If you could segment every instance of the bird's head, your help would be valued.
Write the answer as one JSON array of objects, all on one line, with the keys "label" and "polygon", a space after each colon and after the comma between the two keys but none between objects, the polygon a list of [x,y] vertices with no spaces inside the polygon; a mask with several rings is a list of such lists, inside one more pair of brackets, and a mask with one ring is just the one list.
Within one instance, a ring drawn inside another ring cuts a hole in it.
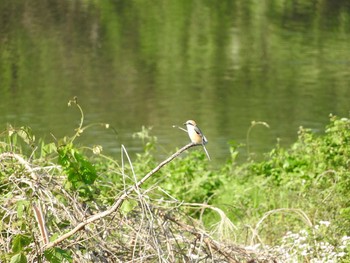
[{"label": "bird's head", "polygon": [[184,125],[188,126],[188,125],[192,126],[196,126],[196,122],[193,120],[189,120],[185,122]]}]

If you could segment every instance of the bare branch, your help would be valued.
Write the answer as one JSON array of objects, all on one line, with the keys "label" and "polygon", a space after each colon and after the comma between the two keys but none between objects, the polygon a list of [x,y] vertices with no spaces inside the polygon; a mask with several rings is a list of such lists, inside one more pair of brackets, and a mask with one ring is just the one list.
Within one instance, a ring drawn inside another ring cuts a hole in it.
[{"label": "bare branch", "polygon": [[193,143],[189,143],[180,149],[161,163],[147,174],[138,182],[124,192],[109,209],[89,217],[83,221],[78,224],[78,225],[68,232],[64,234],[58,238],[54,241],[49,243],[42,248],[48,249],[57,245],[66,239],[70,237],[80,230],[84,228],[84,226],[109,215],[117,210],[122,204],[125,199],[134,191],[138,188],[154,174],[158,171],[165,165],[171,161],[183,152],[188,149],[192,147],[197,145]]}]

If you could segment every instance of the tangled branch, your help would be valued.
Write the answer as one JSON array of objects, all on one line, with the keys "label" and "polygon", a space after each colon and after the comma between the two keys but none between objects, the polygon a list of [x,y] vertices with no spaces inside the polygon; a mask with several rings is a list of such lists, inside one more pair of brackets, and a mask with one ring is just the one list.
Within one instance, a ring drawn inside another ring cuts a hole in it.
[{"label": "tangled branch", "polygon": [[191,147],[195,146],[197,145],[193,143],[189,143],[180,149],[161,163],[151,171],[147,174],[138,182],[124,192],[109,209],[94,215],[81,222],[75,227],[71,230],[58,238],[54,241],[47,244],[44,248],[48,249],[57,245],[66,239],[70,237],[80,230],[84,228],[84,226],[95,221],[107,216],[114,212],[121,206],[124,201],[131,193],[137,189],[154,174],[158,171],[165,165],[171,161],[183,152]]}]

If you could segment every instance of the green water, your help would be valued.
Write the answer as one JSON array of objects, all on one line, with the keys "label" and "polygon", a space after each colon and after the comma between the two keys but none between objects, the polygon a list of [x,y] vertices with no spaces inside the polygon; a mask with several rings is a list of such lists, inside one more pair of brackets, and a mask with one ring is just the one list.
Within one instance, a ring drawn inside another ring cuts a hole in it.
[{"label": "green water", "polygon": [[159,138],[159,158],[188,142],[188,136],[171,125],[180,125],[188,119],[195,119],[209,140],[208,149],[214,161],[223,162],[229,155],[227,142],[246,143],[247,132],[252,120],[268,122],[270,129],[258,125],[252,130],[250,138],[250,151],[258,157],[271,149],[279,137],[284,147],[296,140],[298,126],[308,127],[321,133],[330,113],[345,116],[349,115],[350,74],[350,4],[348,0],[291,1],[225,0],[215,1],[163,0],[148,1],[44,0],[1,0],[0,8],[0,129],[5,130],[7,122],[17,126],[29,125],[38,137],[45,137],[47,141],[53,141],[52,133],[57,138],[67,135],[72,135],[80,120],[77,108],[67,107],[68,100],[77,95],[85,115],[85,123],[108,122],[117,132],[96,127],[87,130],[79,139],[80,143],[89,146],[101,144],[106,152],[118,158],[122,143],[131,154],[142,150],[142,142],[132,139],[132,134],[140,130],[142,125],[153,127],[152,134]]}]

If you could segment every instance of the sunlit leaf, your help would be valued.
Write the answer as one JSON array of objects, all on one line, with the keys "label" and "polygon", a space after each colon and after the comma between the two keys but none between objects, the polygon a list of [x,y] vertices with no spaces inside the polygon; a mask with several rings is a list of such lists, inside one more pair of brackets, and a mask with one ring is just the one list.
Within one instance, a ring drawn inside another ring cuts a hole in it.
[{"label": "sunlit leaf", "polygon": [[23,126],[17,132],[17,133],[23,140],[25,142],[29,145],[32,145],[34,143],[35,139],[35,137],[32,131],[29,127]]},{"label": "sunlit leaf", "polygon": [[16,203],[17,207],[17,216],[20,218],[22,218],[23,214],[26,208],[27,210],[29,203],[29,201],[25,200],[21,200]]},{"label": "sunlit leaf", "polygon": [[127,214],[131,211],[137,206],[137,202],[133,200],[125,200],[122,205],[120,211],[124,214],[126,215]]},{"label": "sunlit leaf", "polygon": [[20,254],[17,254],[13,256],[12,257],[10,263],[27,263],[27,259],[25,255],[22,253],[18,253]]}]

